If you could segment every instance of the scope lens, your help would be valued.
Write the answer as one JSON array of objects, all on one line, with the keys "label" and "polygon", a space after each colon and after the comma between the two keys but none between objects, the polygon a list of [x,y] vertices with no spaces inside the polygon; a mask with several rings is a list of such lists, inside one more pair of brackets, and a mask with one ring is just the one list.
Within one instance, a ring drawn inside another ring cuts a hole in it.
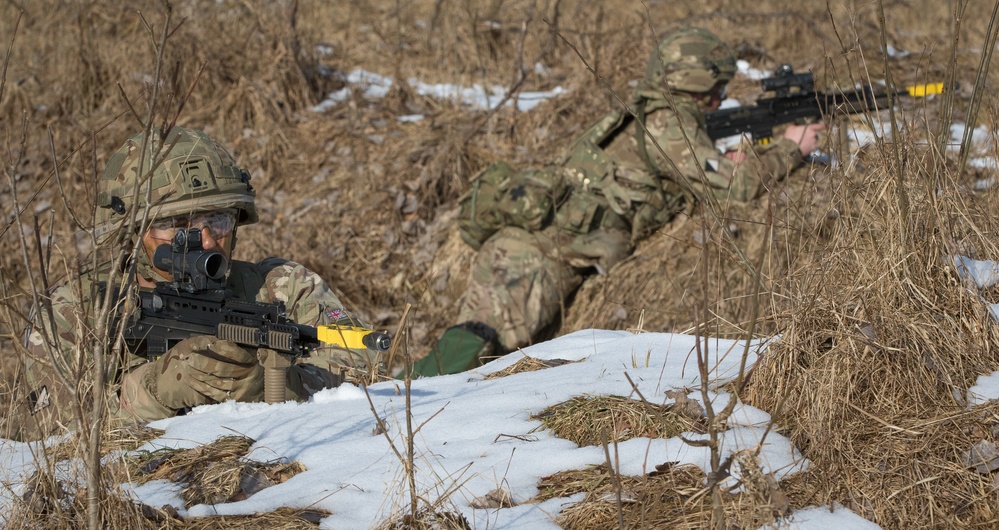
[{"label": "scope lens", "polygon": [[223,254],[216,252],[209,252],[201,257],[200,271],[210,278],[217,280],[223,278],[227,269],[227,261]]}]

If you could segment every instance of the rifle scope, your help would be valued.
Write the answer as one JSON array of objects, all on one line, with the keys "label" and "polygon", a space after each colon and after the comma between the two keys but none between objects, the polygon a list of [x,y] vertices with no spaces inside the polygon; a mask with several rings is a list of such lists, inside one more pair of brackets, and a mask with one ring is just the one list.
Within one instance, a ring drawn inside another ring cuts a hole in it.
[{"label": "rifle scope", "polygon": [[164,244],[157,247],[153,255],[153,266],[171,274],[175,284],[189,290],[219,289],[223,287],[225,275],[228,269],[228,262],[225,256],[217,251],[207,251],[203,248],[201,230],[197,228],[186,230],[179,230],[170,244]]}]

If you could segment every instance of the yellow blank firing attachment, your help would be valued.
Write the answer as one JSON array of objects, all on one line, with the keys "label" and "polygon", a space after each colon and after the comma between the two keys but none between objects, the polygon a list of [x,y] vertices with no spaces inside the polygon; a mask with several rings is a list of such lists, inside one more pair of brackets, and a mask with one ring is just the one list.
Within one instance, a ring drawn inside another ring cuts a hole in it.
[{"label": "yellow blank firing attachment", "polygon": [[929,95],[940,94],[944,93],[944,83],[932,83],[928,84],[910,86],[906,89],[908,94],[913,97],[924,97]]},{"label": "yellow blank firing attachment", "polygon": [[317,338],[326,345],[335,346],[350,349],[370,349],[376,351],[387,351],[391,346],[391,338],[388,334],[374,331],[370,329],[354,326],[325,326],[317,326]]}]

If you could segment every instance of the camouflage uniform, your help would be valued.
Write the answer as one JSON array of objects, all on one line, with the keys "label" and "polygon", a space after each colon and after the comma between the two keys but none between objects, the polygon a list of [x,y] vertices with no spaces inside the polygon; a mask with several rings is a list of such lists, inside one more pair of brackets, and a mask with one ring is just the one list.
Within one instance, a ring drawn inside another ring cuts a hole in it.
[{"label": "camouflage uniform", "polygon": [[[128,415],[146,421],[172,416],[182,409],[231,399],[251,402],[263,399],[263,375],[255,353],[240,346],[210,337],[198,337],[182,341],[161,358],[151,362],[142,356],[143,344],[133,345],[123,363],[120,397],[112,406],[120,416]],[[350,321],[338,298],[320,277],[299,264],[276,258],[269,258],[257,263],[234,261],[231,265],[226,287],[235,298],[263,302],[283,301],[290,320],[307,325],[342,324]],[[303,399],[319,390],[338,385],[344,373],[354,366],[363,366],[375,361],[366,357],[365,352],[350,352],[326,346],[299,360],[288,373],[288,397]],[[50,297],[56,324],[58,349],[69,367],[80,366],[77,332],[81,329],[78,315],[90,313],[91,309],[77,294],[82,287],[89,293],[94,281],[82,277],[79,282],[68,282],[55,288]],[[48,318],[43,317],[28,335],[29,356],[25,372],[32,389],[47,388],[56,407],[66,406],[56,376],[51,370],[40,325],[48,326]],[[187,372],[204,372],[201,379],[186,377]],[[226,372],[228,376],[214,381],[210,375]],[[83,370],[87,369],[90,360],[83,360]],[[49,414],[66,411],[45,411]]]},{"label": "camouflage uniform", "polygon": [[[705,130],[705,114],[692,93],[706,92],[722,78],[726,83],[735,72],[734,56],[724,42],[703,30],[684,30],[665,37],[649,63],[648,74],[631,101],[637,116],[616,110],[597,122],[574,141],[559,169],[571,192],[557,209],[553,222],[538,232],[510,226],[493,234],[479,249],[459,317],[460,325],[448,330],[431,353],[413,368],[416,375],[452,373],[473,367],[482,355],[494,347],[502,354],[530,344],[548,327],[556,324],[568,299],[590,273],[604,273],[633,252],[635,244],[660,228],[681,210],[690,207],[700,195],[712,194],[720,200],[750,201],[760,193],[769,179],[780,180],[802,161],[797,144],[785,138],[751,151],[739,165],[719,152]],[[713,59],[710,68],[705,67],[704,56]],[[467,353],[476,347],[481,348],[473,357]],[[468,338],[469,331],[481,339]],[[669,93],[661,85],[666,81]]]},{"label": "camouflage uniform", "polygon": [[[188,408],[231,399],[250,402],[263,400],[264,374],[257,352],[209,335],[182,340],[154,362],[142,355],[146,343],[128,344],[113,383],[110,403],[113,415],[145,422],[172,416]],[[100,299],[98,285],[108,280],[110,268],[98,273],[82,273],[53,289],[49,296],[52,312],[38,315],[25,340],[29,351],[25,371],[32,394],[30,405],[43,433],[52,433],[75,417],[68,408],[85,400],[93,360],[82,352],[93,350],[83,345],[92,340],[93,320]],[[185,155],[169,157],[163,162],[164,171],[154,174],[153,181],[161,195],[159,209],[168,211],[168,215],[223,206],[238,208],[243,223],[257,220],[248,175],[234,166],[231,156],[212,140],[196,131],[175,128],[166,142],[171,156],[182,150]],[[313,326],[332,324],[360,325],[347,314],[337,296],[317,274],[294,262],[269,257],[258,263],[230,261],[225,287],[230,296],[248,301],[283,302],[290,321]],[[322,389],[338,385],[349,370],[378,364],[373,352],[324,347],[295,363],[287,372],[286,397],[303,399]],[[119,202],[129,197],[128,183],[138,180],[137,154],[141,136],[131,138],[110,162],[104,176],[99,203],[111,211],[99,217],[96,232],[108,242],[127,207]],[[209,189],[197,197],[198,205],[168,200],[172,196],[163,189],[173,189],[173,197],[183,199],[196,185],[209,179]],[[138,256],[136,269],[147,277],[154,273],[147,256]],[[73,390],[85,399],[73,401],[67,394],[66,383],[79,385]],[[175,171],[178,159],[184,164],[199,166],[189,170]],[[178,183],[180,173],[195,182],[195,186]],[[232,182],[222,180],[228,175]]]}]

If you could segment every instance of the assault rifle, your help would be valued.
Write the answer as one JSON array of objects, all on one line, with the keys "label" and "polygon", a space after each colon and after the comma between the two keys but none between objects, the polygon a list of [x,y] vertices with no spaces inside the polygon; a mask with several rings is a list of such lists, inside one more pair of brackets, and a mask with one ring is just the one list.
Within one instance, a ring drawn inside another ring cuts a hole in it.
[{"label": "assault rifle", "polygon": [[[884,109],[889,101],[889,93],[885,91],[877,92],[869,85],[851,91],[817,92],[814,88],[814,78],[812,73],[795,73],[790,65],[785,64],[780,66],[772,77],[762,79],[761,83],[765,96],[757,100],[756,105],[718,110],[706,113],[706,127],[708,135],[712,140],[742,134],[749,134],[757,144],[766,144],[771,141],[774,127],[801,120],[817,119],[837,111],[851,114]],[[911,86],[891,93],[892,96],[923,97],[944,92],[944,83],[931,84]]]},{"label": "assault rifle", "polygon": [[233,297],[225,288],[225,276],[229,263],[222,253],[203,249],[200,229],[179,230],[171,243],[158,246],[153,255],[153,265],[171,274],[174,280],[158,282],[154,290],[139,291],[136,309],[123,327],[124,340],[131,342],[145,341],[145,355],[155,360],[180,341],[193,336],[210,335],[248,347],[263,349],[262,362],[265,369],[265,400],[270,403],[284,401],[285,375],[287,368],[299,357],[309,356],[311,351],[324,345],[352,349],[388,350],[391,344],[390,335],[357,326],[327,325],[314,327],[293,322],[287,318],[284,302],[268,303],[244,300]]}]

